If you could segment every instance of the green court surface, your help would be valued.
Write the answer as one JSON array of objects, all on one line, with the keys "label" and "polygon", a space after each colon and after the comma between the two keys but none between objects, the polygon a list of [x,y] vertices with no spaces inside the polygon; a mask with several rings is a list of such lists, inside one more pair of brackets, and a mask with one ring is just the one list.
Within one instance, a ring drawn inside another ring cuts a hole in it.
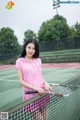
[{"label": "green court surface", "polygon": [[[22,100],[22,92],[21,87],[18,82],[17,73],[15,68],[9,68],[11,69],[0,70],[0,111],[4,110],[5,109],[9,108],[21,102]],[[61,83],[69,80],[79,75],[80,75],[80,68],[62,68],[58,67],[60,68],[56,67],[58,68],[54,67],[56,68],[43,68],[42,71],[43,76],[46,81],[50,83]]]}]

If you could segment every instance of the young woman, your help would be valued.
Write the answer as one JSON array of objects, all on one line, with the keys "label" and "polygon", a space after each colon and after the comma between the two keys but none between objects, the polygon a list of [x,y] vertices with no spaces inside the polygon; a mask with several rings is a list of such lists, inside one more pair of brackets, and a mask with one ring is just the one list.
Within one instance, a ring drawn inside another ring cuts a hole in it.
[{"label": "young woman", "polygon": [[[22,86],[23,96],[23,100],[27,100],[35,96],[37,94],[30,94],[25,95],[25,91],[36,90],[37,90],[40,95],[43,95],[41,94],[45,93],[45,89],[47,91],[51,90],[51,88],[49,84],[43,79],[41,70],[42,68],[41,63],[41,59],[39,57],[39,44],[37,40],[33,39],[28,39],[30,40],[27,40],[23,47],[23,52],[22,50],[21,58],[18,58],[16,62],[16,67],[18,74],[19,82]],[[39,108],[40,114],[41,114],[43,118],[42,120],[46,120],[45,115],[44,116],[43,111],[45,114],[45,112],[41,107]],[[36,117],[38,117],[36,114],[35,119],[36,120],[40,120]]]}]

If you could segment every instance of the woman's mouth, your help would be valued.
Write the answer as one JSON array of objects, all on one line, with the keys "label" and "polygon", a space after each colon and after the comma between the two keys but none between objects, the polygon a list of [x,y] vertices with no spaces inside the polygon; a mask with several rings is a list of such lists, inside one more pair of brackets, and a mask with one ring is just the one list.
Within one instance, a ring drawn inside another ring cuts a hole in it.
[{"label": "woman's mouth", "polygon": [[29,56],[30,55],[34,54],[32,52],[28,52]]}]

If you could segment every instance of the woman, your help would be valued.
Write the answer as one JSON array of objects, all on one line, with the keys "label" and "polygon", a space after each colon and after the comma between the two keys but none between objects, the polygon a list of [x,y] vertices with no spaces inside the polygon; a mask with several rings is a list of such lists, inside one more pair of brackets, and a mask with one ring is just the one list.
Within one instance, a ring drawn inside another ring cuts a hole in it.
[{"label": "woman", "polygon": [[[41,59],[39,57],[39,44],[37,40],[35,39],[30,39],[26,41],[23,47],[23,52],[22,50],[21,58],[18,58],[16,62],[16,67],[18,74],[19,82],[22,86],[23,96],[23,100],[27,100],[35,96],[37,94],[30,94],[25,95],[25,91],[36,90],[37,90],[40,95],[41,95],[47,91],[51,90],[51,88],[49,84],[43,79],[41,71],[42,67],[41,66]],[[39,107],[40,109],[39,111],[43,118],[42,120],[46,120],[46,119],[43,113],[45,113],[45,111]],[[35,115],[35,120],[38,120],[37,115]]]}]

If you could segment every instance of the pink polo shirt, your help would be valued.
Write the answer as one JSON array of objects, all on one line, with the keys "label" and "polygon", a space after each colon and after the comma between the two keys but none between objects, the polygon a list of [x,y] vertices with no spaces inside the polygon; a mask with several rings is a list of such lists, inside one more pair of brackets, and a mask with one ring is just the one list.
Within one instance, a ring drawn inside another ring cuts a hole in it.
[{"label": "pink polo shirt", "polygon": [[[40,58],[33,59],[31,62],[28,61],[24,58],[18,58],[16,62],[16,66],[15,64],[16,69],[20,69],[22,72],[22,76],[24,81],[34,86],[41,87],[45,86],[44,85],[44,81],[43,79],[41,69],[42,71],[41,60]],[[23,107],[24,112],[25,111],[34,112],[36,110],[46,106],[48,103],[49,105],[50,100],[50,96],[47,94],[46,96],[42,97],[42,98],[35,101],[26,106]],[[29,99],[35,96],[37,94],[25,94],[25,91],[30,90],[29,88],[22,86],[23,95],[23,99],[24,101]]]},{"label": "pink polo shirt", "polygon": [[[43,87],[44,83],[42,75],[42,71],[41,73],[42,69],[41,60],[40,58],[35,58],[31,61],[28,61],[24,58],[18,58],[16,62],[16,66],[15,64],[16,69],[20,69],[22,72],[22,76],[24,81],[34,86],[39,87]],[[25,100],[29,99],[34,96],[35,96],[35,94],[31,94],[27,95],[24,94],[25,91],[30,90],[29,88],[22,86],[23,94],[23,100]]]}]

